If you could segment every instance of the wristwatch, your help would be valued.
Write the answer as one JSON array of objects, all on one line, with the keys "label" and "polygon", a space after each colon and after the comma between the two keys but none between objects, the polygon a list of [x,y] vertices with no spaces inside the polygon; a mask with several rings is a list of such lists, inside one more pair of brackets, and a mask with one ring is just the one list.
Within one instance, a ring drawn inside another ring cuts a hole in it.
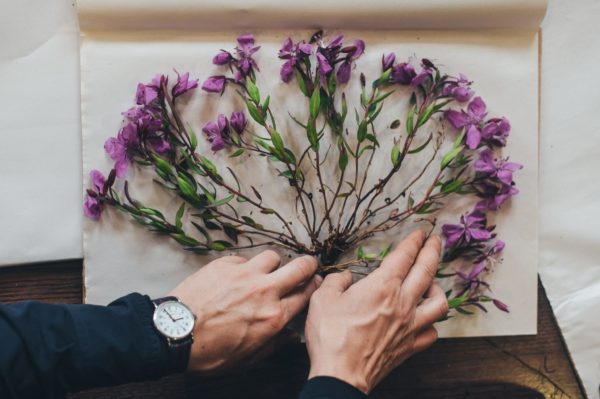
[{"label": "wristwatch", "polygon": [[180,368],[184,369],[187,365],[191,348],[193,341],[193,331],[196,317],[189,308],[176,297],[171,296],[151,300],[155,307],[153,318],[154,325],[159,334],[166,338],[172,357],[172,363]]}]

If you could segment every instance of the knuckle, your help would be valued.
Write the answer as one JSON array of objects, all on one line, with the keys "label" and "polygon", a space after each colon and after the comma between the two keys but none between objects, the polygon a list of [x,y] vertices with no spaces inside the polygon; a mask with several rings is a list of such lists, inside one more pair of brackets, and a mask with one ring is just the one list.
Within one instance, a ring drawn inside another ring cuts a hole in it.
[{"label": "knuckle", "polygon": [[279,262],[281,259],[280,255],[276,252],[273,250],[269,249],[262,252],[262,256],[263,256],[268,259],[272,260],[275,262]]},{"label": "knuckle", "polygon": [[447,301],[445,297],[443,297],[438,300],[439,312],[440,316],[441,316],[445,315],[448,311],[449,310],[449,306]]}]

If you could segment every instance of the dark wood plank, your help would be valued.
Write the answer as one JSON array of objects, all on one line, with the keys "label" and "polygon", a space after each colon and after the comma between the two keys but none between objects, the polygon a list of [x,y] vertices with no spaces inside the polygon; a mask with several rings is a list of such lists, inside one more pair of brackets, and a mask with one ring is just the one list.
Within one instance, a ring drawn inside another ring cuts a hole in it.
[{"label": "dark wood plank", "polygon": [[[583,398],[582,389],[542,286],[539,283],[538,335],[490,338],[441,339],[431,349],[412,358],[396,370],[371,394],[371,398],[544,398]],[[173,376],[153,382],[98,389],[71,395],[72,399],[87,398],[207,398],[295,398],[306,378],[309,363],[303,344],[291,342],[271,357],[245,370],[219,377],[200,378],[191,374]],[[28,299],[33,299],[48,302],[80,303],[82,299],[82,269],[80,260],[14,267],[0,269],[0,301],[5,303]]]}]

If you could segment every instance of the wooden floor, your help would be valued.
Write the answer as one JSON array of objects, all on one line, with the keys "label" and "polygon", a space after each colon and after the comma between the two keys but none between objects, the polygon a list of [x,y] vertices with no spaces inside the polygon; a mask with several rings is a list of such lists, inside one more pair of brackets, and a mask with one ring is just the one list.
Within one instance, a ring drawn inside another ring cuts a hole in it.
[{"label": "wooden floor", "polygon": [[[485,398],[489,399],[532,398],[584,398],[581,387],[545,294],[543,287],[539,283],[538,335],[494,338],[441,339],[431,349],[412,358],[392,373],[369,397],[382,399],[415,398]],[[71,395],[72,399],[93,398],[119,399],[130,398],[200,398],[204,399],[229,398],[254,398],[277,399],[296,398],[307,375],[308,361],[304,346],[298,343],[291,343],[272,357],[242,372],[215,378],[199,378],[193,375],[177,375],[153,382],[93,390]],[[80,260],[23,266],[0,269],[0,302],[12,302],[27,299],[33,299],[48,302],[82,303],[82,268]]]}]

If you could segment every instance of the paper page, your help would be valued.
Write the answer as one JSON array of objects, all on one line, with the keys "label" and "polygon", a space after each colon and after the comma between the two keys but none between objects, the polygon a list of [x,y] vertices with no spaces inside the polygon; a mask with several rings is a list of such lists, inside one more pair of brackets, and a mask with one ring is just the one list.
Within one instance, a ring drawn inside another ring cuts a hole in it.
[{"label": "paper page", "polygon": [[577,1],[559,0],[551,3],[542,31],[543,62],[542,72],[541,155],[540,194],[543,199],[540,203],[540,275],[565,340],[588,395],[594,399],[600,399],[600,320],[598,316],[600,309],[600,201],[600,187],[597,182],[600,165],[600,119],[598,115],[600,100],[600,78],[594,72],[600,62],[600,41],[586,39],[600,37],[600,27],[596,21],[600,13],[600,3],[592,0]]},{"label": "paper page", "polygon": [[0,182],[2,189],[0,200],[0,266],[32,262],[82,258],[81,227],[81,145],[79,89],[79,38],[76,13],[71,2],[62,0],[42,0],[23,2],[0,0],[0,75],[0,93],[4,99],[0,112]]},{"label": "paper page", "polygon": [[[357,62],[357,68],[372,78],[378,71],[382,52],[395,51],[399,58],[429,57],[442,64],[445,71],[463,72],[476,82],[474,88],[488,103],[490,114],[506,115],[512,122],[512,136],[504,152],[527,166],[515,178],[522,193],[496,217],[500,235],[508,242],[504,262],[490,277],[495,295],[507,302],[512,310],[508,315],[494,309],[469,319],[453,320],[440,325],[441,336],[461,336],[531,334],[536,332],[537,236],[537,162],[538,40],[536,32],[524,31],[355,31],[343,29],[348,38],[362,37],[367,45],[367,53]],[[113,164],[102,149],[106,138],[117,133],[121,123],[120,113],[131,106],[137,82],[151,79],[157,72],[188,71],[202,80],[218,71],[211,61],[217,49],[231,47],[239,31],[196,32],[187,30],[168,30],[152,32],[104,31],[83,31],[82,60],[82,88],[84,172],[94,167],[107,172]],[[170,241],[153,235],[111,210],[103,215],[100,223],[85,221],[86,301],[92,303],[105,303],[122,294],[137,290],[153,296],[163,295],[183,278],[217,255],[200,257],[188,254]],[[275,56],[285,36],[307,37],[312,31],[287,31],[254,29],[258,41],[262,47],[257,59],[261,67],[259,82],[264,93],[270,90],[281,110],[298,111],[300,98],[287,98],[288,89],[278,78],[280,63]],[[200,135],[203,124],[216,117],[219,111],[233,111],[234,102],[217,101],[215,96],[198,91],[188,100],[184,117]],[[148,171],[131,170],[132,192],[173,216],[180,203],[152,184]],[[262,161],[262,169],[253,169],[244,164],[232,164],[241,180],[253,179],[265,198],[285,198],[285,184],[271,177],[268,165]],[[222,168],[230,161],[224,154],[211,155],[206,141],[202,140],[200,151],[207,152]],[[395,232],[384,239],[397,244],[403,234]],[[389,159],[387,155],[372,166],[375,171]],[[457,215],[449,219],[440,217],[440,223],[454,221]]]}]

